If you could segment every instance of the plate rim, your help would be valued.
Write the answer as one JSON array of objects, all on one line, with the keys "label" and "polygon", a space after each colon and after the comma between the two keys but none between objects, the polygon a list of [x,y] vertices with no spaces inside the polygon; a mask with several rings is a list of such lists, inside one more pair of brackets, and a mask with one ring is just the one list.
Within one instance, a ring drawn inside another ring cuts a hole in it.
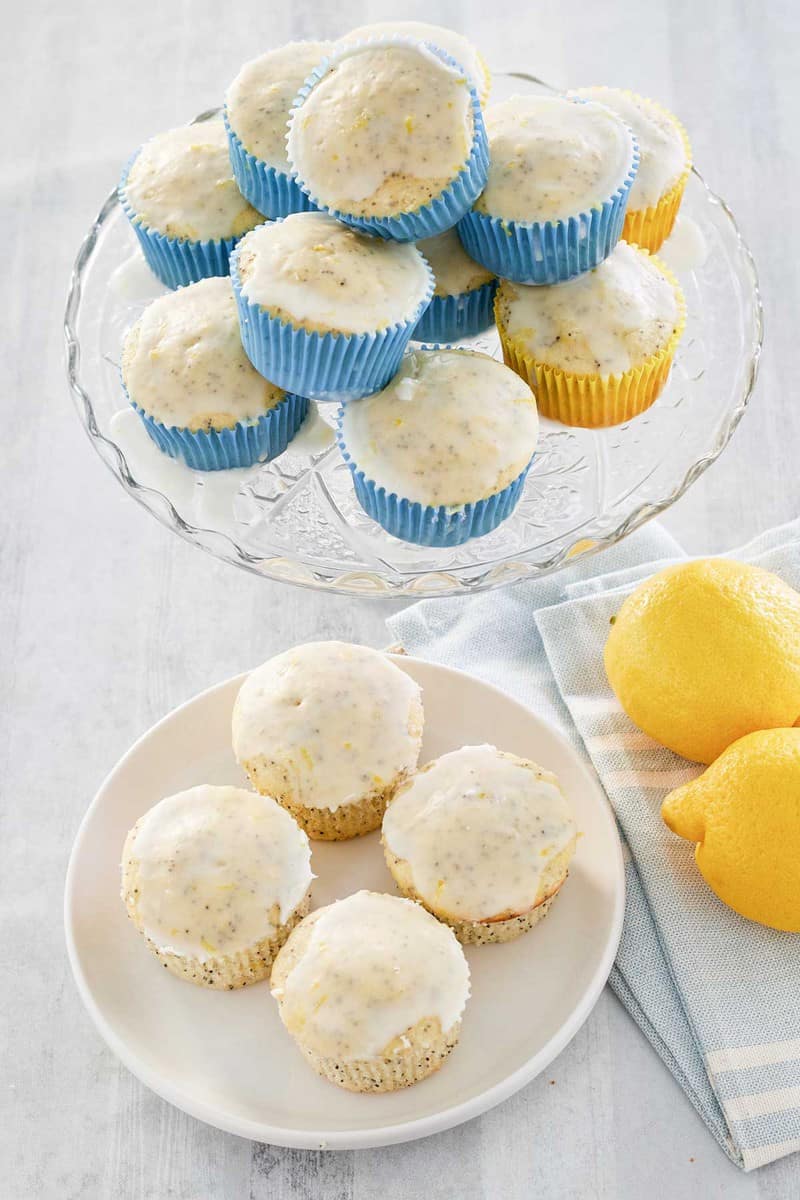
[{"label": "plate rim", "polygon": [[[553,555],[533,564],[528,557],[512,554],[489,565],[474,580],[465,581],[450,571],[434,567],[411,578],[395,574],[381,577],[381,588],[376,587],[372,573],[340,567],[337,573],[276,554],[267,557],[246,551],[229,533],[191,524],[178,511],[170,498],[153,487],[140,483],[131,473],[125,454],[113,439],[99,428],[92,398],[81,381],[81,343],[76,330],[85,272],[103,227],[118,204],[116,187],[109,193],[79,246],[70,275],[63,321],[67,380],[79,419],[96,452],[127,493],[161,523],[184,540],[216,558],[266,579],[314,590],[354,596],[387,599],[462,596],[543,577],[608,549],[676,503],[725,450],[750,402],[757,381],[764,340],[764,310],[755,258],[731,209],[693,164],[690,172],[704,190],[707,201],[721,209],[729,223],[747,269],[753,301],[753,323],[745,383],[728,412],[724,427],[703,455],[687,467],[683,475],[665,497],[642,502],[608,532],[598,536],[580,536]],[[522,80],[555,92],[562,91],[527,71],[509,69],[493,72],[495,76]],[[217,107],[202,111],[191,123],[207,120],[222,111]]]},{"label": "plate rim", "polygon": [[[579,1003],[545,1045],[509,1075],[471,1098],[422,1117],[390,1125],[357,1130],[294,1130],[244,1117],[233,1119],[208,1103],[196,1099],[159,1072],[141,1062],[107,1020],[83,972],[74,926],[74,907],[80,851],[93,817],[115,780],[148,739],[179,714],[210,696],[244,681],[249,672],[242,672],[203,689],[166,713],[135,740],[106,775],[82,817],[72,845],[65,878],[63,919],[67,954],[74,981],[85,1008],[101,1038],[128,1071],[156,1095],[188,1115],[222,1131],[254,1141],[287,1148],[337,1150],[376,1148],[412,1141],[454,1128],[494,1108],[534,1079],[553,1061],[576,1035],[596,1005],[612,969],[622,933],[626,890],[623,850],[613,809],[589,761],[578,760],[591,781],[613,838],[615,873],[614,903],[610,927],[601,958]],[[538,723],[572,756],[579,754],[560,728],[506,691],[468,672],[414,656],[403,654],[387,654],[399,666],[410,663],[459,679],[476,683],[525,710]]]}]

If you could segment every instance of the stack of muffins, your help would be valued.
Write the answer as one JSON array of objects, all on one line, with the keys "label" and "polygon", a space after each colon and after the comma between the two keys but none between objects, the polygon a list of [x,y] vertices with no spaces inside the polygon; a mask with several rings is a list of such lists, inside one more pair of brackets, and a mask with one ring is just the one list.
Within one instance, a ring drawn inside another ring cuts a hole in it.
[{"label": "stack of muffins", "polygon": [[[386,656],[369,648],[337,642],[303,644],[272,659],[249,675],[236,698],[232,723],[233,750],[255,790],[202,785],[163,799],[140,818],[126,837],[122,866],[122,897],[129,916],[162,966],[185,981],[229,991],[269,978],[282,1021],[315,1071],[343,1088],[363,1092],[392,1090],[420,1081],[440,1066],[457,1042],[469,991],[469,967],[461,946],[506,942],[530,931],[545,915],[566,877],[578,837],[571,808],[555,776],[528,761],[486,745],[461,747],[417,769],[425,722],[418,684]],[[312,879],[310,839],[341,841],[380,829],[385,862],[402,896],[360,891],[310,913]]]},{"label": "stack of muffins", "polygon": [[[685,322],[684,296],[669,270],[653,255],[672,229],[691,165],[689,143],[679,123],[656,103],[611,88],[594,88],[563,96],[519,96],[487,108],[490,76],[480,56],[461,35],[437,27],[401,22],[357,29],[337,43],[292,42],[245,65],[227,91],[224,116],[157,136],[140,149],[123,172],[119,196],[153,272],[175,292],[155,300],[125,338],[121,371],[127,394],[159,448],[199,470],[247,466],[282,454],[302,424],[310,400],[336,403],[337,443],[352,473],[357,500],[390,534],[417,544],[448,547],[487,533],[512,513],[536,450],[539,414],[570,424],[598,427],[627,420],[650,407],[664,386]],[[506,365],[449,344],[481,332],[496,319]],[[427,345],[408,352],[410,339]]]}]

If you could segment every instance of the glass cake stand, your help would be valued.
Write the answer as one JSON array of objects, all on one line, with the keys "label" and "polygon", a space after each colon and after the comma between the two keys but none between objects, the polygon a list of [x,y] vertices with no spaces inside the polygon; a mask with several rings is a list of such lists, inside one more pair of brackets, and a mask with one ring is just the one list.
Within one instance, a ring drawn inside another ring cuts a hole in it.
[{"label": "glass cake stand", "polygon": [[[122,336],[148,302],[165,290],[146,267],[114,191],[108,196],[79,250],[71,280],[65,317],[68,377],[78,414],[97,452],[129,494],[178,535],[219,558],[265,577],[350,594],[407,597],[460,595],[543,575],[613,544],[674,503],[724,450],[753,391],[762,343],[763,321],[755,264],[729,208],[693,170],[675,232],[660,253],[678,276],[687,297],[688,321],[667,388],[649,411],[627,424],[599,431],[568,428],[544,420],[538,451],[521,500],[512,517],[491,534],[451,550],[416,547],[394,539],[368,518],[356,502],[349,472],[331,438],[335,405],[319,405],[283,456],[249,470],[197,473],[163,456],[149,440],[135,413],[126,404],[118,369]],[[548,87],[528,74],[497,73],[492,99]],[[462,344],[502,357],[494,329]]]}]

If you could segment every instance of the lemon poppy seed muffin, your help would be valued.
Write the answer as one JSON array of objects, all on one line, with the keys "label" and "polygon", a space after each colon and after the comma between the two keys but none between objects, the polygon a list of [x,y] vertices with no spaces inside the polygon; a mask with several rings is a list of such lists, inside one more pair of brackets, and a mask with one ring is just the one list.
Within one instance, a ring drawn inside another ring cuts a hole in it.
[{"label": "lemon poppy seed muffin", "polygon": [[228,89],[225,99],[225,120],[228,133],[230,157],[234,175],[242,192],[259,212],[272,219],[314,207],[295,181],[286,153],[287,124],[292,105],[306,79],[330,51],[332,43],[317,41],[288,43],[244,64]]},{"label": "lemon poppy seed muffin", "polygon": [[328,214],[305,211],[259,227],[241,240],[232,261],[232,279],[237,301],[242,339],[247,355],[260,372],[293,393],[319,400],[340,401],[377,391],[394,374],[415,325],[431,298],[434,278],[421,253],[412,245],[375,238],[341,224]]},{"label": "lemon poppy seed muffin", "polygon": [[214,277],[178,289],[151,302],[125,336],[121,366],[124,387],[153,441],[167,454],[185,461],[188,466],[202,470],[249,466],[280,454],[300,427],[309,406],[306,399],[285,392],[256,371],[242,348],[235,300],[229,277]]},{"label": "lemon poppy seed muffin", "polygon": [[[288,158],[303,187],[317,205],[334,213],[338,218],[378,234],[405,241],[431,235],[453,225],[479,194],[486,177],[485,133],[477,99],[463,70],[423,43],[397,38],[342,47],[312,78],[291,115],[287,145]],[[479,142],[480,158],[472,163]],[[449,191],[457,184],[461,192]]]},{"label": "lemon poppy seed muffin", "polygon": [[672,231],[692,165],[692,154],[688,136],[679,121],[657,102],[623,89],[607,87],[580,88],[573,94],[604,104],[620,115],[632,130],[637,140],[640,156],[637,173],[631,189],[622,238],[655,253]]},{"label": "lemon poppy seed muffin", "polygon": [[234,787],[199,786],[163,799],[138,820],[126,838],[122,863],[122,898],[129,916],[160,963],[172,973],[195,984],[218,989],[235,989],[268,977],[273,959],[293,927],[308,912],[311,880],[309,840],[285,810],[270,798]]},{"label": "lemon poppy seed muffin", "polygon": [[236,238],[258,224],[262,218],[241,195],[231,172],[226,133],[222,120],[213,119],[170,130],[156,136],[144,144],[131,165],[124,187],[125,199],[134,215],[134,220],[169,238],[202,241]]},{"label": "lemon poppy seed muffin", "polygon": [[530,389],[512,372],[489,356],[472,351],[448,349],[418,349],[407,354],[397,375],[381,392],[347,404],[340,412],[338,441],[353,476],[357,499],[367,513],[393,535],[408,541],[431,545],[457,544],[489,531],[509,516],[518,500],[536,447],[538,428],[536,404]]},{"label": "lemon poppy seed muffin", "polygon": [[594,270],[557,286],[527,287],[503,280],[497,292],[495,310],[505,361],[528,382],[535,392],[541,414],[568,424],[592,427],[616,424],[649,408],[664,387],[687,316],[681,287],[662,262],[639,248],[620,241],[611,255]]},{"label": "lemon poppy seed muffin", "polygon": [[248,676],[235,701],[232,726],[234,754],[256,788],[281,802],[313,839],[340,840],[364,834],[379,827],[389,795],[417,764],[421,741],[423,716],[420,688],[384,654],[367,647],[331,641],[303,644],[274,657]]},{"label": "lemon poppy seed muffin", "polygon": [[432,761],[398,788],[384,816],[382,838],[387,865],[404,895],[421,902],[434,916],[450,925],[463,943],[505,942],[521,935],[541,920],[564,881],[576,844],[576,828],[571,808],[555,776],[534,763],[485,745],[464,747]]},{"label": "lemon poppy seed muffin", "polygon": [[332,43],[321,41],[305,41],[288,43],[244,64],[226,93],[226,114],[229,125],[249,152],[271,166],[286,172],[290,170],[286,152],[287,125],[292,104],[305,80],[330,51]]},{"label": "lemon poppy seed muffin", "polygon": [[414,340],[435,343],[451,342],[467,337],[472,337],[490,326],[493,321],[493,303],[496,286],[495,277],[485,267],[471,259],[464,249],[455,229],[449,229],[433,238],[420,241],[418,247],[433,271],[435,282],[434,293],[430,303],[420,318],[413,335]]},{"label": "lemon poppy seed muffin", "polygon": [[296,928],[276,960],[272,976],[271,992],[278,1002],[281,1019],[311,1066],[321,1075],[341,1087],[354,1092],[388,1092],[418,1082],[438,1069],[459,1039],[462,1013],[469,996],[469,967],[454,933],[414,902],[362,890],[313,913]]},{"label": "lemon poppy seed muffin", "polygon": [[459,64],[468,74],[482,104],[488,99],[491,86],[490,72],[479,51],[461,34],[448,28],[423,22],[401,21],[376,22],[357,27],[339,41],[343,44],[397,35],[432,44],[443,50]]}]

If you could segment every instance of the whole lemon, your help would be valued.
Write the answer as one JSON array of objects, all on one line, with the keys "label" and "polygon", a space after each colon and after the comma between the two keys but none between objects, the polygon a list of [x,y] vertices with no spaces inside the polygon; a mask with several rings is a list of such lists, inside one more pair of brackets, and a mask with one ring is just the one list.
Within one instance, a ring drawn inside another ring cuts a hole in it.
[{"label": "whole lemon", "polygon": [[661,809],[663,820],[675,834],[697,843],[695,857],[702,876],[721,900],[745,917],[783,931],[800,932],[800,728],[755,731],[733,743],[699,778],[668,794]]},{"label": "whole lemon", "polygon": [[685,758],[709,764],[733,741],[757,729],[793,726],[800,716],[800,594],[771,572],[727,559],[702,559],[679,564],[661,571],[639,586],[624,602],[612,626],[604,654],[607,677],[624,710],[640,729]]}]

